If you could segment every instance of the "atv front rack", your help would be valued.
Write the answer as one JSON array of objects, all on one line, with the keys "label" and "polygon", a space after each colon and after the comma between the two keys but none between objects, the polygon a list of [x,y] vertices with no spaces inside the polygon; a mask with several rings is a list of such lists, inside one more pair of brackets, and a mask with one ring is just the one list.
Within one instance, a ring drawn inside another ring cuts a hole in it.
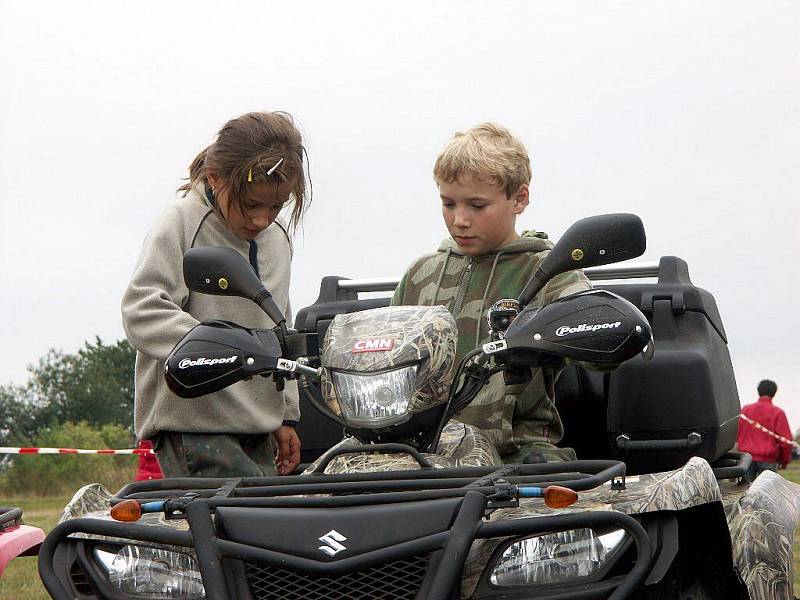
[{"label": "atv front rack", "polygon": [[[224,497],[248,502],[250,506],[308,506],[313,500],[320,506],[340,506],[344,503],[369,504],[462,496],[475,482],[498,473],[498,466],[447,469],[427,469],[400,471],[335,474],[314,473],[310,475],[282,477],[240,478]],[[557,485],[577,491],[590,490],[610,481],[624,490],[625,464],[611,459],[523,465],[510,465],[499,469],[505,479],[516,485]],[[112,505],[126,499],[147,500],[173,498],[191,492],[201,498],[216,498],[219,503],[222,488],[232,480],[221,478],[177,478],[134,482],[126,485],[112,499]],[[331,494],[330,497],[308,498],[286,498],[310,494]],[[395,500],[387,494],[404,494]],[[360,499],[340,495],[363,495]],[[357,447],[351,447],[348,452],[362,451]]]},{"label": "atv front rack", "polygon": [[[493,520],[488,517],[497,509],[514,505],[513,489],[554,484],[581,491],[611,483],[614,488],[624,489],[625,465],[616,461],[576,461],[572,462],[457,469],[422,469],[414,471],[229,479],[169,479],[128,483],[111,501],[112,505],[130,499],[149,504],[163,500],[164,518],[186,519],[189,531],[162,524],[124,523],[84,517],[63,522],[50,533],[40,552],[40,574],[49,592],[57,599],[76,597],[69,580],[58,576],[54,564],[64,560],[66,545],[74,545],[69,573],[79,571],[98,597],[128,598],[113,587],[92,558],[92,544],[108,542],[193,548],[208,599],[332,598],[451,599],[457,596],[467,558],[476,543],[494,543],[561,531],[589,529],[626,531],[625,567],[602,579],[536,590],[536,598],[627,598],[643,583],[654,559],[649,534],[635,518],[616,511],[572,512]],[[519,590],[505,597],[519,597]]]}]

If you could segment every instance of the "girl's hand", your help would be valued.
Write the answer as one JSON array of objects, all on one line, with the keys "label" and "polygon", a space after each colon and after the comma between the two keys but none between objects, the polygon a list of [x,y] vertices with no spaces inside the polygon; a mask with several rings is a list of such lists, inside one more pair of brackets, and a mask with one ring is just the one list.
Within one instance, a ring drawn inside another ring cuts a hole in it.
[{"label": "girl's hand", "polygon": [[273,433],[278,446],[278,452],[276,460],[276,467],[279,475],[286,475],[291,474],[300,463],[300,455],[301,443],[293,426],[283,425]]}]

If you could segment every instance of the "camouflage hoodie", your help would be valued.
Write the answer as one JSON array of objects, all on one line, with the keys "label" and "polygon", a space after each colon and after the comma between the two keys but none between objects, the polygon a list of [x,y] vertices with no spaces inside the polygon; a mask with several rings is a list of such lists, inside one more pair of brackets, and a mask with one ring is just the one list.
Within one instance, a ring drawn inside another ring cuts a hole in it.
[{"label": "camouflage hoodie", "polygon": [[[457,361],[488,338],[488,323],[485,317],[486,310],[499,299],[517,297],[530,277],[553,245],[544,232],[525,231],[520,238],[490,253],[476,257],[464,255],[451,238],[445,239],[436,253],[421,256],[408,268],[391,299],[393,305],[444,305],[455,317],[459,334],[456,357]],[[545,377],[541,369],[537,369],[528,383],[505,386],[502,373],[496,374],[470,405],[457,416],[458,420],[477,426],[487,435],[507,462],[524,458],[523,448],[531,452],[539,446],[558,443],[563,435],[563,426],[552,400],[546,392]],[[547,304],[561,297],[591,288],[589,281],[580,271],[572,271],[556,277],[530,302],[534,306]]]}]

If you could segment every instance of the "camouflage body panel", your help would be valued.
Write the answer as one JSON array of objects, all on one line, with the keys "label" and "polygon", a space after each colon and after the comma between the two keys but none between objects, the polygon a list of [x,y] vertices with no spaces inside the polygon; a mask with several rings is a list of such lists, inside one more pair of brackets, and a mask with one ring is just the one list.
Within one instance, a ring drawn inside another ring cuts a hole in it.
[{"label": "camouflage body panel", "polygon": [[[112,522],[117,522],[110,516],[110,502],[112,495],[102,484],[92,483],[84,486],[75,493],[69,503],[65,507],[59,520],[59,524],[72,519],[83,518],[95,519]],[[149,526],[168,527],[180,530],[189,530],[188,523],[184,520],[168,520],[164,519],[163,513],[145,513],[136,523]],[[131,542],[128,538],[91,534],[78,532],[70,534],[70,538],[80,538],[124,543]],[[150,546],[188,554],[195,557],[193,549],[186,547],[169,545],[137,540],[135,545],[144,546]]]},{"label": "camouflage body panel", "polygon": [[565,511],[578,512],[588,510],[615,510],[629,515],[641,513],[661,511],[676,511],[713,502],[721,502],[722,498],[718,484],[712,469],[707,461],[699,457],[691,457],[683,467],[672,471],[626,477],[626,490],[612,491],[608,483],[594,490],[580,493],[580,500]]},{"label": "camouflage body panel", "polygon": [[92,512],[101,511],[110,509],[110,500],[112,496],[102,484],[96,483],[92,483],[84,486],[77,490],[68,504],[66,505],[58,522],[59,524],[69,520],[82,517]]},{"label": "camouflage body panel", "polygon": [[747,586],[752,600],[792,600],[798,591],[793,589],[794,574],[793,539],[800,516],[800,486],[790,482],[772,471],[764,471],[749,488],[730,482],[722,482],[723,502],[731,535],[734,561]]},{"label": "camouflage body panel", "polygon": [[[456,326],[453,317],[442,306],[396,306],[367,310],[355,313],[336,315],[327,332],[321,357],[323,371],[321,383],[323,398],[333,413],[341,414],[337,393],[331,371],[336,370],[364,373],[378,372],[419,362],[414,392],[409,402],[408,413],[418,413],[446,402],[453,376],[456,342]],[[392,340],[391,348],[375,351],[359,351],[357,345],[367,340]]]},{"label": "camouflage body panel", "polygon": [[[631,515],[666,510],[676,511],[712,502],[720,502],[723,498],[710,465],[703,458],[693,457],[680,469],[667,472],[627,477],[625,490],[612,490],[609,482],[591,491],[580,492],[578,501],[570,507],[556,511],[547,507],[541,499],[521,499],[518,508],[500,509],[491,514],[489,521],[551,516],[560,514],[596,511],[616,511]],[[507,539],[492,539],[475,540],[470,550],[462,579],[461,598],[471,597],[488,562],[495,549]]]},{"label": "camouflage body panel", "polygon": [[[392,305],[443,305],[455,318],[458,330],[456,361],[489,338],[489,326],[485,316],[486,310],[497,300],[517,297],[554,244],[542,232],[523,232],[523,236],[492,253],[480,256],[464,256],[452,240],[446,240],[435,254],[426,255],[416,260],[405,273],[392,298]],[[518,461],[521,448],[532,443],[556,444],[563,438],[563,426],[552,399],[547,395],[548,383],[554,383],[560,372],[550,369],[534,369],[532,380],[525,384],[505,386],[502,374],[496,374],[467,408],[457,418],[481,429],[490,439],[506,462]],[[562,297],[591,289],[591,284],[582,272],[575,270],[554,277],[531,301],[530,306],[542,306]]]},{"label": "camouflage body panel", "polygon": [[[473,427],[452,420],[444,428],[436,454],[423,453],[424,457],[436,468],[453,468],[471,466],[482,466],[503,463],[490,441]],[[411,470],[420,470],[420,465],[412,456],[404,454],[367,453],[355,453],[335,457],[326,467],[324,472],[328,474],[366,472],[381,472]],[[352,448],[362,444],[351,436],[335,445],[307,468],[304,474],[310,474],[330,453],[343,448]]]},{"label": "camouflage body panel", "polygon": [[502,460],[490,440],[475,427],[456,421],[451,421],[443,428],[436,455],[444,459],[452,461],[454,467],[497,465],[502,464]]}]

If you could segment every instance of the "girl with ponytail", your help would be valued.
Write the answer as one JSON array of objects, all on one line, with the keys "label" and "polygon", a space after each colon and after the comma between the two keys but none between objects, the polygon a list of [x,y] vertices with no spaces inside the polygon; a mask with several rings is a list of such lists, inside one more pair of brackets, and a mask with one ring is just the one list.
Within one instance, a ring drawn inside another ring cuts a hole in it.
[{"label": "girl with ponytail", "polygon": [[134,272],[122,301],[123,324],[129,340],[137,348],[134,423],[138,440],[151,439],[165,476],[232,477],[291,473],[299,462],[300,442],[294,429],[300,416],[295,382],[289,382],[281,393],[262,378],[244,381],[202,398],[183,399],[169,392],[163,377],[164,361],[174,346],[198,321],[214,319],[230,320],[250,328],[266,328],[275,326],[254,304],[243,299],[190,293],[183,282],[182,263],[184,251],[195,246],[229,246],[242,254],[272,294],[279,307],[290,320],[289,289],[292,250],[291,232],[295,230],[310,202],[310,184],[306,172],[307,156],[301,135],[289,114],[282,112],[252,112],[230,120],[222,127],[213,143],[199,153],[190,165],[188,182],[179,188],[181,196],[164,212],[146,238]]}]

